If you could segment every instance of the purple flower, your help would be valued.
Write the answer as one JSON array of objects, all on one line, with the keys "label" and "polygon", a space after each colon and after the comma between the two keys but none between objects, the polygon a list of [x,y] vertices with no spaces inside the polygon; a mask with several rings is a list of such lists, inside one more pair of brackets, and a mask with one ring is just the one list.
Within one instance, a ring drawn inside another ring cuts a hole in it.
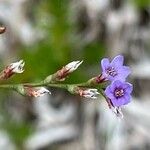
[{"label": "purple flower", "polygon": [[133,89],[133,88],[132,84],[126,82],[122,82],[122,81],[117,80],[113,82],[106,88],[105,93],[106,95],[110,100],[113,106],[113,107],[117,107],[128,104],[131,100],[131,93]]},{"label": "purple flower", "polygon": [[126,77],[131,73],[130,68],[126,66],[123,66],[124,58],[122,55],[119,55],[117,56],[110,62],[108,58],[101,59],[103,60],[101,62],[102,72],[103,79],[104,77],[106,81],[107,80],[113,81],[118,80],[125,81]]}]

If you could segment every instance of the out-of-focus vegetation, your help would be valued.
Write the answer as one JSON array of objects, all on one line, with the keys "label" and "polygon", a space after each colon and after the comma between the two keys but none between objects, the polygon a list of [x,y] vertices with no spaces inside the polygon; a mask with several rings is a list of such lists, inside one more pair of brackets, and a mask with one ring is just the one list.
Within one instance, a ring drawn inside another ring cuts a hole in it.
[{"label": "out-of-focus vegetation", "polygon": [[[37,80],[45,78],[49,74],[53,73],[63,65],[74,60],[84,60],[84,65],[68,79],[68,83],[70,81],[74,82],[79,81],[84,81],[90,77],[87,71],[91,67],[96,65],[98,68],[96,73],[98,74],[99,64],[100,58],[104,55],[105,47],[103,43],[99,40],[89,43],[84,43],[84,40],[80,37],[83,31],[82,30],[80,34],[79,28],[81,28],[77,21],[77,19],[73,17],[75,15],[71,7],[71,0],[54,0],[50,1],[39,1],[37,6],[36,3],[33,12],[32,9],[32,5],[28,6],[32,14],[32,19],[34,20],[33,25],[37,28],[37,32],[42,30],[44,38],[40,41],[29,47],[22,47],[20,56],[26,61],[26,70],[24,74],[24,80],[31,80],[29,81]],[[22,79],[22,77],[19,78]]]},{"label": "out-of-focus vegetation", "polygon": [[[85,81],[93,75],[99,74],[99,62],[105,52],[105,46],[103,42],[98,39],[95,41],[89,43],[85,43],[81,36],[83,34],[81,28],[84,28],[84,24],[80,24],[75,16],[75,10],[72,10],[70,0],[46,0],[44,1],[32,1],[27,4],[28,10],[27,14],[32,24],[37,31],[37,36],[39,35],[43,37],[37,42],[29,46],[25,46],[23,43],[18,45],[19,52],[17,57],[23,59],[25,62],[25,71],[23,74],[15,76],[7,81],[5,81],[10,83],[29,82],[35,82],[43,79],[50,74],[54,73],[58,69],[64,65],[74,60],[84,60],[84,64],[65,81],[68,82],[80,82]],[[11,114],[8,112],[6,112],[5,103],[5,93],[3,97],[1,95],[1,102],[0,106],[4,108],[1,109],[1,114],[3,114],[2,128],[8,132],[11,138],[17,145],[20,149],[25,139],[33,132],[31,120],[28,118],[21,122],[15,122],[15,119],[11,118]],[[13,104],[12,100],[8,95],[9,103]],[[91,73],[91,68],[95,73]],[[97,71],[94,70],[97,66]]]}]

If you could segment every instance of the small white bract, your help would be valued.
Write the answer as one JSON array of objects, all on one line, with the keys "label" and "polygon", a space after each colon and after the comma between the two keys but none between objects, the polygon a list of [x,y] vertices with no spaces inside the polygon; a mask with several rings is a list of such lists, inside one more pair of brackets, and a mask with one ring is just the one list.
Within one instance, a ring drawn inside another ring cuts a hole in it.
[{"label": "small white bract", "polygon": [[87,89],[83,90],[81,97],[82,96],[86,98],[89,98],[96,99],[99,94],[98,90],[96,89]]},{"label": "small white bract", "polygon": [[48,93],[49,94],[51,94],[51,92],[47,89],[43,87],[40,88],[36,91],[37,95],[37,97],[42,96]]},{"label": "small white bract", "polygon": [[71,73],[77,69],[82,63],[84,61],[74,61],[70,63],[65,66],[65,69],[68,70],[69,73]]},{"label": "small white bract", "polygon": [[27,87],[25,88],[26,94],[27,95],[33,97],[40,97],[48,93],[49,94],[51,94],[51,92],[47,89],[43,87],[37,88]]},{"label": "small white bract", "polygon": [[123,114],[120,107],[113,107],[112,105],[111,110],[118,118],[122,119],[123,118]]},{"label": "small white bract", "polygon": [[14,63],[12,63],[8,66],[12,71],[14,73],[21,73],[25,70],[23,68],[25,64],[26,63],[22,60],[19,61]]}]

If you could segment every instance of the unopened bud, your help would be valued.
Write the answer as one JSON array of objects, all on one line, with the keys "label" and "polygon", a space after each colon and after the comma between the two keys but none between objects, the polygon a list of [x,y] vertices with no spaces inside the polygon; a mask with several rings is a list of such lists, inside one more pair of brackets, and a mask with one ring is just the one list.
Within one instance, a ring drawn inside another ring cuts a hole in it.
[{"label": "unopened bud", "polygon": [[97,76],[92,78],[88,81],[90,85],[103,83],[104,82],[106,81],[106,78],[103,77],[101,73],[100,75]]},{"label": "unopened bud", "polygon": [[68,73],[72,73],[74,71],[81,65],[83,61],[74,61],[68,64],[64,67]]},{"label": "unopened bud", "polygon": [[74,71],[81,65],[83,61],[74,61],[70,63],[63,67],[54,74],[49,76],[45,79],[45,82],[48,83],[58,81],[64,81],[68,75]]},{"label": "unopened bud", "polygon": [[45,88],[43,87],[37,88],[25,87],[25,92],[27,96],[36,97],[40,97],[46,94],[51,94],[51,92]]},{"label": "unopened bud", "polygon": [[24,86],[18,86],[16,90],[17,92],[25,96],[35,97],[39,97],[44,95],[47,94],[51,94],[51,92],[47,89],[43,87],[38,87]]},{"label": "unopened bud", "polygon": [[96,99],[99,94],[98,90],[96,89],[90,89],[77,87],[75,88],[74,89],[74,94],[80,95],[82,97],[94,99]]},{"label": "unopened bud", "polygon": [[19,61],[14,63],[12,63],[5,68],[0,74],[0,79],[6,79],[10,78],[13,74],[17,73],[21,73],[25,70],[23,69],[25,62],[22,60]]}]

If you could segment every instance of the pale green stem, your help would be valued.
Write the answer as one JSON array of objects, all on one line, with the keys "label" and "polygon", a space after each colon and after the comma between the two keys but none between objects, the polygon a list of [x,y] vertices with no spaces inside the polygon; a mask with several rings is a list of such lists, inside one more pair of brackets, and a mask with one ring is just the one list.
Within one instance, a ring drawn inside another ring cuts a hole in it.
[{"label": "pale green stem", "polygon": [[0,88],[9,89],[13,89],[18,86],[24,86],[39,87],[44,86],[53,87],[66,89],[70,86],[84,87],[91,88],[97,87],[97,86],[101,88],[105,87],[105,84],[90,85],[88,82],[81,83],[75,84],[67,84],[63,83],[65,84],[58,83],[54,83],[48,84],[41,82],[37,83],[29,83],[15,84],[6,84],[0,85]]},{"label": "pale green stem", "polygon": [[76,87],[87,88],[95,88],[99,89],[99,93],[100,92],[102,96],[106,98],[104,93],[103,92],[102,88],[105,88],[106,87],[105,83],[103,84],[104,83],[98,84],[92,84],[89,82],[85,82],[76,84],[72,84],[58,83],[46,83],[42,81],[43,82],[35,83],[29,83],[13,84],[6,84],[0,85],[0,88],[7,89],[15,90],[20,93],[19,91],[21,90],[22,92],[21,87],[25,86],[28,87],[40,87],[44,86],[48,87],[59,88],[68,90],[71,93],[75,93],[73,92]]}]

